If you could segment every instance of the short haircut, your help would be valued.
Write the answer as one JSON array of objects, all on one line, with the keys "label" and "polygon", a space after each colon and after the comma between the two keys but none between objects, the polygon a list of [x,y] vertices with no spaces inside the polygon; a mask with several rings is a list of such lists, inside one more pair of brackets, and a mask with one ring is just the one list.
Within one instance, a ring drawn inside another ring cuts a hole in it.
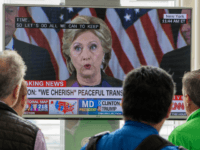
[{"label": "short haircut", "polygon": [[5,98],[12,93],[12,92],[17,85],[21,85],[21,83],[25,75],[26,70],[27,68],[21,56],[15,51],[10,50],[6,50],[0,53],[0,98]]},{"label": "short haircut", "polygon": [[199,107],[200,107],[200,69],[198,70],[197,70],[185,73],[183,77],[182,82],[183,88],[186,93],[183,94],[188,94],[190,98],[194,103],[195,104]]},{"label": "short haircut", "polygon": [[90,16],[76,16],[71,22],[71,23],[76,24],[98,24],[100,25],[100,29],[66,29],[64,33],[62,41],[63,41],[63,47],[62,45],[63,53],[63,54],[66,59],[67,66],[69,73],[73,73],[71,72],[76,71],[75,68],[72,63],[70,56],[70,48],[73,41],[82,33],[87,32],[85,31],[90,31],[98,37],[101,42],[101,45],[103,49],[105,55],[104,56],[104,60],[102,61],[103,69],[104,71],[106,68],[111,58],[112,43],[112,39],[111,32],[105,22],[101,19],[96,17]]},{"label": "short haircut", "polygon": [[154,124],[158,123],[163,120],[166,116],[174,95],[175,91],[175,84],[172,78],[172,76],[167,73],[167,72],[160,68],[149,66],[142,66],[141,68],[135,69],[128,73],[123,83],[123,101],[122,105],[123,111],[123,115],[126,117],[139,122],[144,121],[150,123],[154,123]]}]

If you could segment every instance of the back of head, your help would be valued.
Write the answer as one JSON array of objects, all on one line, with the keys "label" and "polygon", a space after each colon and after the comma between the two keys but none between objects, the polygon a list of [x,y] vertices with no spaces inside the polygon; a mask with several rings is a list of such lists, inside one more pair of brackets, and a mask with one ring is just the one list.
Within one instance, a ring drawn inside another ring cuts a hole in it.
[{"label": "back of head", "polygon": [[160,68],[148,66],[142,66],[141,68],[135,69],[128,73],[125,80],[123,84],[123,101],[122,105],[123,111],[123,115],[126,117],[136,121],[144,121],[146,122],[155,124],[161,122],[166,116],[171,103],[172,103],[173,96],[175,91],[175,85],[171,76],[167,72]]},{"label": "back of head", "polygon": [[22,80],[23,79],[25,75],[26,67],[24,63],[24,62],[19,54],[15,51],[9,50],[7,50],[0,53],[0,99],[3,99],[9,96],[15,88],[16,86],[21,84]]},{"label": "back of head", "polygon": [[193,102],[195,104],[199,107],[200,107],[200,69],[198,70],[197,70],[185,73],[182,80],[183,88],[183,90],[186,91],[182,93],[188,94],[190,98]]}]

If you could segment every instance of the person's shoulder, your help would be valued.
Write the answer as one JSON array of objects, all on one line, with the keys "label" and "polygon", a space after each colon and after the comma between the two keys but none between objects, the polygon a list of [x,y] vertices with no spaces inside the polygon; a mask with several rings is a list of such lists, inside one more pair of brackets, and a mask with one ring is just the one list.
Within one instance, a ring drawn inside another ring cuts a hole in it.
[{"label": "person's shoulder", "polygon": [[106,75],[104,72],[102,72],[103,76],[102,75],[103,80],[105,80],[113,87],[122,87],[122,82],[123,84],[122,80]]},{"label": "person's shoulder", "polygon": [[30,50],[38,51],[47,52],[47,50],[46,49],[32,44],[24,42],[24,41],[19,40],[15,38],[14,39],[14,44],[15,42],[14,47],[15,48],[18,50],[20,48],[24,49],[22,48],[28,48]]},{"label": "person's shoulder", "polygon": [[182,47],[178,49],[173,50],[169,52],[165,53],[163,57],[165,58],[166,57],[170,57],[174,56],[178,57],[176,56],[182,54],[186,53],[190,53],[191,45],[187,45],[187,46]]}]

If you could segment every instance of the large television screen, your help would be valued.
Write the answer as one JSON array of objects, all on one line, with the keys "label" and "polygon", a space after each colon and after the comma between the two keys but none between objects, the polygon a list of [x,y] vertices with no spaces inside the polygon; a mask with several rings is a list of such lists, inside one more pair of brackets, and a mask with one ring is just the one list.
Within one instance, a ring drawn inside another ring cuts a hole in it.
[{"label": "large television screen", "polygon": [[122,82],[128,72],[143,65],[148,65],[160,67],[172,74],[177,88],[176,94],[173,100],[173,106],[170,118],[186,118],[182,97],[182,85],[181,78],[185,72],[190,71],[191,37],[191,17],[192,9],[188,8],[144,8],[128,7],[112,8],[53,6],[21,5],[4,4],[4,45],[3,49],[11,49],[17,51],[23,58],[28,68],[26,74],[25,78],[28,88],[28,100],[24,117],[31,118],[122,118],[121,97],[122,99]]}]

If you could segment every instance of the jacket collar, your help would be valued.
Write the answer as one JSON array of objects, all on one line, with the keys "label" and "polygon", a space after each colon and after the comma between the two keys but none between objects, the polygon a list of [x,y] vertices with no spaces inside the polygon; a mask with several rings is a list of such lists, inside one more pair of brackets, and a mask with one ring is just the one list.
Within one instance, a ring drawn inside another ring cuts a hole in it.
[{"label": "jacket collar", "polygon": [[6,104],[4,102],[0,101],[0,110],[4,110],[9,111],[17,115],[18,115],[15,110],[10,107]]}]

